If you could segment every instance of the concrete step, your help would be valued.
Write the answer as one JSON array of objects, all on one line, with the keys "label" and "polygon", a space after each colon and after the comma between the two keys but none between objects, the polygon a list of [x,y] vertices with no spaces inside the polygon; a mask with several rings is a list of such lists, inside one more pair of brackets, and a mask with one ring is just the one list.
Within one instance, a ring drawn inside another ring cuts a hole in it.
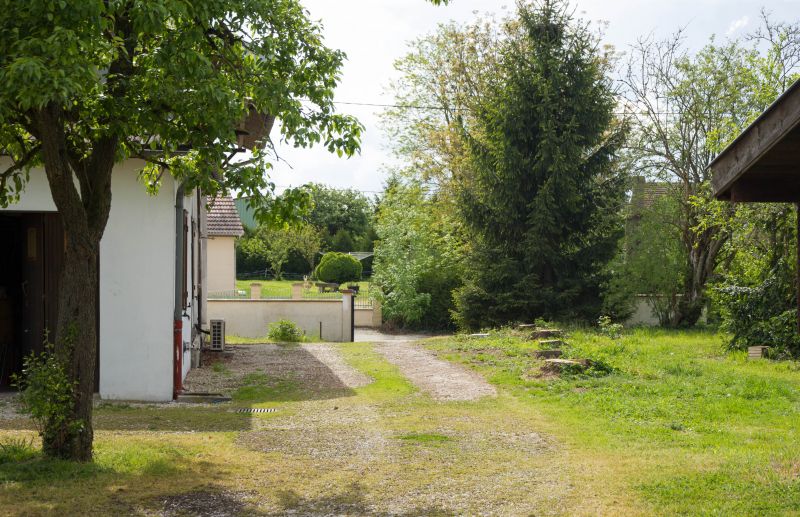
[{"label": "concrete step", "polygon": [[566,359],[554,358],[556,359],[545,359],[545,364],[542,369],[545,371],[556,373],[560,373],[566,370],[574,370],[583,371],[588,367],[588,363],[585,361],[578,361]]},{"label": "concrete step", "polygon": [[551,340],[539,340],[538,342],[541,347],[547,349],[554,349],[566,345],[563,341],[559,339],[553,339]]},{"label": "concrete step", "polygon": [[561,350],[556,349],[554,350],[535,350],[532,355],[537,358],[544,359],[553,359],[561,357],[563,353]]},{"label": "concrete step", "polygon": [[559,329],[535,329],[531,331],[530,339],[535,340],[540,339],[555,338],[559,338],[563,336],[563,331]]}]

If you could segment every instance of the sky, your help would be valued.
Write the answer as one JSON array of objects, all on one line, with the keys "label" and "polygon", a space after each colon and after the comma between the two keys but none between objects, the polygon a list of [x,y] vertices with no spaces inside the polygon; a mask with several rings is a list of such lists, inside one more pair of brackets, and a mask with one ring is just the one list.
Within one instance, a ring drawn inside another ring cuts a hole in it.
[{"label": "sky", "polygon": [[[452,21],[467,23],[475,19],[478,13],[508,13],[513,11],[514,0],[452,0],[450,5],[436,7],[423,0],[301,0],[313,19],[323,23],[325,43],[346,53],[348,57],[342,72],[342,79],[335,96],[340,112],[356,116],[366,128],[360,154],[351,158],[339,158],[322,148],[296,149],[289,144],[278,142],[277,151],[281,159],[270,174],[279,191],[289,186],[299,186],[309,182],[319,182],[338,188],[352,188],[370,194],[382,191],[387,175],[387,166],[396,162],[391,152],[391,143],[381,131],[378,117],[381,108],[349,105],[345,102],[384,104],[394,101],[387,87],[398,75],[393,66],[394,61],[406,54],[408,42],[433,32],[438,24]],[[793,21],[800,17],[800,0],[573,0],[572,4],[582,19],[607,23],[604,40],[622,53],[641,36],[665,37],[684,27],[689,48],[700,48],[713,33],[719,38],[740,36],[754,29],[759,23],[760,10],[764,7],[777,19]]]}]

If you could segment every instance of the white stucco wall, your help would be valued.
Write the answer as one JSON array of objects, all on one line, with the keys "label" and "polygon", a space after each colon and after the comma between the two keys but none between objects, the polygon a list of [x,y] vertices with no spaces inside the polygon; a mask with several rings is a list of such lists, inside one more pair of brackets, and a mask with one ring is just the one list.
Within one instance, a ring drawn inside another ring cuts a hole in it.
[{"label": "white stucco wall", "polygon": [[235,237],[219,236],[209,236],[207,242],[207,256],[208,270],[207,274],[208,288],[209,292],[231,291],[236,288]]},{"label": "white stucco wall", "polygon": [[100,261],[100,394],[103,399],[168,400],[172,398],[172,339],[174,295],[175,220],[174,183],[171,177],[165,177],[159,196],[149,196],[137,178],[134,163],[126,163],[116,169],[112,178],[113,202],[106,231],[101,242]]},{"label": "white stucco wall", "polygon": [[[121,399],[155,401],[171,401],[173,386],[173,327],[175,268],[175,183],[170,176],[165,176],[159,196],[149,196],[137,178],[142,162],[131,160],[116,167],[112,179],[112,206],[100,251],[100,396],[105,399]],[[43,170],[34,169],[19,203],[4,209],[11,211],[56,211]],[[193,306],[184,319],[184,342],[191,343]],[[194,197],[186,198],[186,207],[193,215],[196,211]],[[190,350],[184,351],[184,376],[190,365]]]},{"label": "white stucco wall", "polygon": [[226,334],[252,338],[259,338],[267,335],[269,324],[284,318],[293,321],[310,336],[318,337],[320,325],[322,322],[322,340],[334,342],[350,341],[350,319],[349,312],[345,313],[343,300],[209,300],[208,305],[208,320],[223,319],[226,323]]}]

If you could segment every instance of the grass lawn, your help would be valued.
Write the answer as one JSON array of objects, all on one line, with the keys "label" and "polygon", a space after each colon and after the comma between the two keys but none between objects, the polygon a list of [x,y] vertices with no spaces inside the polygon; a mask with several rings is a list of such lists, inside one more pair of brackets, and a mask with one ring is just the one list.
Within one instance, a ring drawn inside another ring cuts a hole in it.
[{"label": "grass lawn", "polygon": [[[420,391],[367,343],[336,345],[346,363],[375,379],[370,385],[329,394],[310,391],[301,381],[275,381],[266,373],[248,376],[230,405],[157,408],[119,404],[100,407],[96,413],[96,462],[88,466],[43,459],[21,443],[36,436],[27,420],[0,420],[0,515],[61,515],[152,514],[179,507],[191,515],[192,504],[222,505],[244,515],[390,513],[408,515],[490,514],[505,515],[690,514],[765,515],[800,514],[800,369],[796,363],[748,362],[743,354],[722,354],[722,337],[706,332],[633,331],[616,340],[577,330],[568,337],[567,356],[593,359],[598,366],[587,375],[542,378],[530,342],[508,333],[492,334],[488,339],[436,338],[423,343],[441,357],[475,368],[499,388],[499,396],[471,402],[436,402]],[[279,408],[275,413],[244,415],[231,410],[246,406]]]},{"label": "grass lawn", "polygon": [[577,487],[575,505],[587,513],[627,511],[666,514],[772,515],[800,514],[800,364],[792,362],[747,361],[745,353],[722,353],[723,337],[707,332],[674,332],[638,329],[616,340],[584,332],[574,332],[568,339],[567,355],[576,358],[591,358],[611,371],[548,380],[537,378],[538,366],[529,356],[530,344],[507,334],[480,340],[465,338],[435,339],[430,346],[446,358],[472,366],[540,417],[539,428],[558,439],[570,452],[570,474]]},{"label": "grass lawn", "polygon": [[[291,298],[291,293],[292,285],[296,283],[302,283],[302,281],[292,280],[236,280],[236,287],[237,290],[246,292],[246,296],[250,297],[251,285],[255,283],[260,284],[262,289],[262,297],[268,296],[272,296],[280,298]],[[314,286],[308,293],[310,297],[318,296],[321,297],[328,297],[337,295],[329,293],[320,294]],[[368,291],[369,287],[369,281],[357,282],[362,292]]]}]

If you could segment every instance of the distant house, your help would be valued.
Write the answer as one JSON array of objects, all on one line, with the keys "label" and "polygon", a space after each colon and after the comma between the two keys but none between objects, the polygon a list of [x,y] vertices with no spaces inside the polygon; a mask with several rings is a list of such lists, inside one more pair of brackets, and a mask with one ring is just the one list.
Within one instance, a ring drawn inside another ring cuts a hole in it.
[{"label": "distant house", "polygon": [[633,183],[631,190],[629,220],[640,220],[644,211],[653,207],[656,201],[666,196],[675,185],[665,182],[660,182],[648,181],[644,176],[638,176],[633,178]]},{"label": "distant house", "polygon": [[209,208],[207,219],[207,287],[209,292],[233,291],[236,287],[236,270],[235,241],[245,233],[234,201],[228,196],[215,198]]}]

